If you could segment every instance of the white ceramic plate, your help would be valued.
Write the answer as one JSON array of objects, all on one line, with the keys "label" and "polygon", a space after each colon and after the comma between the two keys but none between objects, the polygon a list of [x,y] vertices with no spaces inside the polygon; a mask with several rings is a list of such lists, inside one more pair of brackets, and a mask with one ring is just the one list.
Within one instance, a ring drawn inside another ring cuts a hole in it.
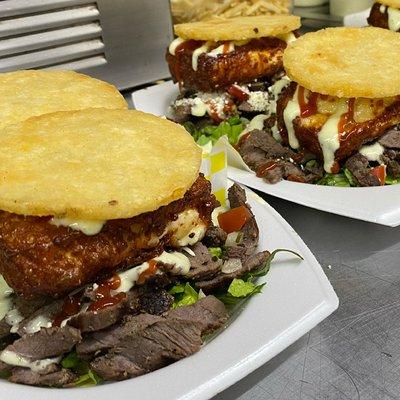
[{"label": "white ceramic plate", "polygon": [[55,400],[84,400],[91,398],[98,400],[108,400],[112,399],[125,400],[136,398],[143,400],[165,399],[182,400],[201,400],[210,398],[242,378],[282,351],[333,312],[338,306],[338,299],[322,269],[310,251],[301,239],[282,217],[263,200],[253,192],[247,190],[248,199],[260,227],[260,249],[268,249],[285,248],[294,250],[304,257],[304,262],[287,253],[278,254],[265,280],[267,283],[262,292],[249,300],[243,309],[227,328],[206,345],[196,354],[164,368],[141,377],[117,383],[112,383],[91,388],[79,389],[47,389],[24,386],[0,381],[0,398],[10,400],[41,400],[48,398]]},{"label": "white ceramic plate", "polygon": [[[229,168],[228,174],[230,178],[240,183],[271,195],[313,208],[339,215],[394,227],[400,225],[400,184],[391,186],[364,188],[344,188],[310,185],[284,181],[274,185],[268,184],[261,179],[256,177],[253,172],[234,168]],[[148,112],[158,115],[164,115],[169,105],[176,97],[178,93],[177,87],[171,81],[151,87],[133,93],[132,98],[136,108]]]}]

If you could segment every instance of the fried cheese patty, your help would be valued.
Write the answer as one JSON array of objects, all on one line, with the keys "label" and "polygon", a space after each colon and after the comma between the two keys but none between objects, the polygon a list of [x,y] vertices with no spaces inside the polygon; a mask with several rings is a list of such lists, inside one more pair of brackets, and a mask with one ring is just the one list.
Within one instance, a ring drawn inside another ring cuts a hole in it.
[{"label": "fried cheese patty", "polygon": [[162,207],[155,211],[142,214],[132,218],[110,220],[106,222],[99,233],[89,236],[78,230],[51,224],[51,217],[40,217],[26,216],[0,211],[0,271],[7,282],[17,293],[25,297],[46,296],[56,297],[65,294],[82,285],[92,282],[96,277],[109,275],[115,271],[133,265],[139,264],[160,254],[166,246],[177,247],[193,244],[202,238],[211,220],[211,214],[216,205],[216,199],[211,193],[210,183],[202,175],[197,180],[181,199]]}]

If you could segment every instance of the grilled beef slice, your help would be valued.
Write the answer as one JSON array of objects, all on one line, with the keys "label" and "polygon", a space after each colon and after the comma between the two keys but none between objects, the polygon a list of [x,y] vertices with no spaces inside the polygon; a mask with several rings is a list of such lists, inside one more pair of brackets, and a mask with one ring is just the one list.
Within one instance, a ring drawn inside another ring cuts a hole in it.
[{"label": "grilled beef slice", "polygon": [[194,256],[187,254],[185,255],[189,258],[190,264],[190,270],[186,276],[190,279],[197,280],[201,280],[210,278],[217,274],[220,269],[222,264],[222,260],[213,258],[205,245],[198,241],[191,249],[195,254]]},{"label": "grilled beef slice", "polygon": [[216,276],[209,280],[200,281],[195,283],[196,289],[202,289],[205,293],[209,293],[221,288],[225,287],[231,283],[233,279],[243,277],[247,273],[255,269],[259,268],[263,266],[270,255],[269,251],[264,251],[252,255],[247,258],[242,264],[241,268],[229,273],[225,273],[222,271]]},{"label": "grilled beef slice", "polygon": [[74,382],[78,378],[76,374],[69,370],[65,369],[58,370],[47,374],[42,374],[28,369],[22,368],[14,368],[9,379],[11,382],[29,385],[37,386],[64,387]]},{"label": "grilled beef slice", "polygon": [[369,162],[367,158],[361,154],[357,153],[351,157],[346,161],[345,166],[353,175],[357,181],[360,186],[379,186],[380,184],[378,178],[371,173],[371,169],[369,167]]},{"label": "grilled beef slice", "polygon": [[381,145],[387,148],[394,149],[400,149],[400,130],[396,129],[391,129],[381,137],[378,141]]},{"label": "grilled beef slice", "polygon": [[206,245],[208,247],[222,247],[225,243],[227,236],[226,232],[221,229],[220,227],[212,225],[212,226],[208,227],[208,228],[202,241],[202,243]]},{"label": "grilled beef slice", "polygon": [[71,350],[81,339],[80,331],[72,327],[66,326],[61,328],[59,327],[43,328],[39,331],[35,333],[25,335],[6,348],[6,350],[12,351],[33,361],[51,357],[59,356]]},{"label": "grilled beef slice", "polygon": [[[198,351],[201,345],[201,335],[218,328],[226,321],[227,315],[223,304],[214,297],[210,296],[199,300],[196,304],[167,312],[164,316],[155,316],[148,314],[142,314],[135,316],[127,316],[120,324],[102,331],[91,333],[76,347],[78,355],[87,358],[92,358],[91,365],[92,369],[102,377],[109,380],[118,380],[139,375],[162,367]],[[103,354],[97,357],[93,357],[100,352]]]}]

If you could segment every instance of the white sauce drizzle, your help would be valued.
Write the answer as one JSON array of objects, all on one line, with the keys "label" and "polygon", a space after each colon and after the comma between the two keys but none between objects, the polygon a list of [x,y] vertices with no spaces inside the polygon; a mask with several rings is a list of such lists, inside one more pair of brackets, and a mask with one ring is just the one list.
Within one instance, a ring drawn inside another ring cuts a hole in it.
[{"label": "white sauce drizzle", "polygon": [[6,364],[21,367],[28,368],[35,372],[41,371],[51,364],[58,363],[61,359],[61,357],[50,358],[34,361],[32,361],[16,353],[9,350],[5,350],[0,353],[0,360]]},{"label": "white sauce drizzle", "polygon": [[79,220],[68,218],[61,218],[53,217],[49,222],[49,223],[58,227],[63,226],[68,227],[74,230],[78,230],[89,236],[95,235],[99,233],[106,222],[107,221],[101,220]]},{"label": "white sauce drizzle", "polygon": [[174,265],[174,266],[171,272],[177,275],[185,275],[189,272],[190,268],[190,262],[188,258],[183,254],[179,252],[173,252],[169,253],[164,251],[160,256],[153,259],[166,264]]},{"label": "white sauce drizzle", "polygon": [[16,333],[18,331],[20,322],[24,320],[24,316],[21,314],[17,308],[13,308],[11,309],[10,309],[5,317],[5,320],[7,324],[11,326],[10,332],[12,333]]},{"label": "white sauce drizzle", "polygon": [[300,106],[298,100],[298,90],[299,86],[297,86],[296,90],[292,99],[288,103],[283,113],[285,125],[288,133],[288,138],[290,147],[294,149],[298,149],[300,145],[294,131],[294,127],[293,122],[301,113]]},{"label": "white sauce drizzle", "polygon": [[397,32],[400,28],[400,10],[390,7],[387,8],[388,16],[388,26],[390,30]]},{"label": "white sauce drizzle", "polygon": [[330,172],[335,160],[335,154],[336,150],[340,148],[339,130],[338,126],[342,114],[346,112],[347,108],[347,104],[346,100],[342,100],[338,107],[337,113],[331,115],[322,127],[318,135],[318,139],[323,153],[324,161],[324,169],[326,172]]},{"label": "white sauce drizzle", "polygon": [[281,134],[280,134],[276,123],[272,126],[271,130],[273,138],[278,142],[280,142],[282,141],[282,137]]},{"label": "white sauce drizzle", "polygon": [[205,115],[207,113],[208,109],[207,105],[198,97],[197,96],[194,100],[193,98],[193,104],[191,107],[191,114],[194,116],[201,117]]},{"label": "white sauce drizzle", "polygon": [[211,216],[212,222],[214,225],[219,227],[218,216],[218,215],[227,211],[228,211],[228,208],[223,206],[218,206],[220,207],[216,207],[212,212]]},{"label": "white sauce drizzle", "polygon": [[0,321],[5,317],[7,313],[10,309],[12,305],[12,300],[11,302],[10,296],[13,292],[13,291],[8,285],[4,279],[0,274]]},{"label": "white sauce drizzle", "polygon": [[209,43],[207,41],[205,44],[193,51],[192,58],[192,69],[195,71],[197,71],[198,67],[198,59],[201,54],[206,53],[207,53],[209,47]]},{"label": "white sauce drizzle", "polygon": [[248,124],[244,130],[240,133],[239,138],[239,139],[245,134],[254,130],[262,130],[264,127],[264,122],[269,116],[265,114],[260,114],[256,116],[248,123]]},{"label": "white sauce drizzle", "polygon": [[178,36],[177,38],[173,40],[169,46],[169,53],[174,56],[175,56],[177,47],[184,42],[186,41]]},{"label": "white sauce drizzle", "polygon": [[35,333],[41,330],[42,326],[44,328],[50,328],[52,325],[52,320],[47,316],[43,315],[39,315],[33,319],[27,324],[25,328],[25,332],[29,334]]},{"label": "white sauce drizzle", "polygon": [[219,46],[211,51],[207,53],[207,56],[214,57],[216,57],[221,54],[225,54],[231,52],[235,50],[235,46],[234,42],[228,42],[228,47],[226,47],[226,44],[223,44]]},{"label": "white sauce drizzle", "polygon": [[381,162],[381,158],[384,152],[384,148],[380,143],[376,142],[376,143],[369,145],[365,145],[360,148],[359,153],[360,153],[364,156],[370,161]]},{"label": "white sauce drizzle", "polygon": [[384,14],[386,11],[386,6],[384,5],[380,5],[380,10],[379,8],[380,12],[380,13]]}]

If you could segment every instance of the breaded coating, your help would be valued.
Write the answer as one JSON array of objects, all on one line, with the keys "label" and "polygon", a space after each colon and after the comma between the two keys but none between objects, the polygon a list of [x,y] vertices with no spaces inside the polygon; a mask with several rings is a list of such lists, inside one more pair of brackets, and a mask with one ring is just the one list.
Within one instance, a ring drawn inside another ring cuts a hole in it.
[{"label": "breaded coating", "polygon": [[16,293],[25,297],[46,296],[58,297],[94,280],[110,274],[119,269],[142,263],[161,253],[165,246],[170,245],[177,233],[166,230],[169,222],[177,220],[179,214],[186,210],[197,210],[192,224],[201,223],[208,227],[211,220],[211,213],[217,203],[215,197],[211,193],[211,185],[203,176],[199,177],[182,199],[176,201],[155,211],[142,214],[133,218],[111,220],[107,221],[100,232],[92,236],[88,236],[81,232],[62,226],[58,227],[49,223],[50,217],[40,217],[24,216],[0,211],[0,273]]},{"label": "breaded coating", "polygon": [[[283,69],[283,53],[286,47],[286,42],[274,37],[265,37],[267,38],[254,39],[244,45],[236,46],[234,50],[226,53],[215,56],[211,56],[206,53],[200,54],[198,58],[198,65],[197,70],[194,70],[192,64],[193,51],[201,46],[201,42],[191,40],[185,43],[185,45],[177,49],[175,56],[167,52],[166,58],[169,65],[170,72],[174,81],[179,83],[182,92],[193,90],[195,91],[212,92],[218,90],[222,90],[234,83],[245,84],[261,78],[266,79],[270,78]],[[215,48],[221,45],[223,43],[216,43]]]}]

